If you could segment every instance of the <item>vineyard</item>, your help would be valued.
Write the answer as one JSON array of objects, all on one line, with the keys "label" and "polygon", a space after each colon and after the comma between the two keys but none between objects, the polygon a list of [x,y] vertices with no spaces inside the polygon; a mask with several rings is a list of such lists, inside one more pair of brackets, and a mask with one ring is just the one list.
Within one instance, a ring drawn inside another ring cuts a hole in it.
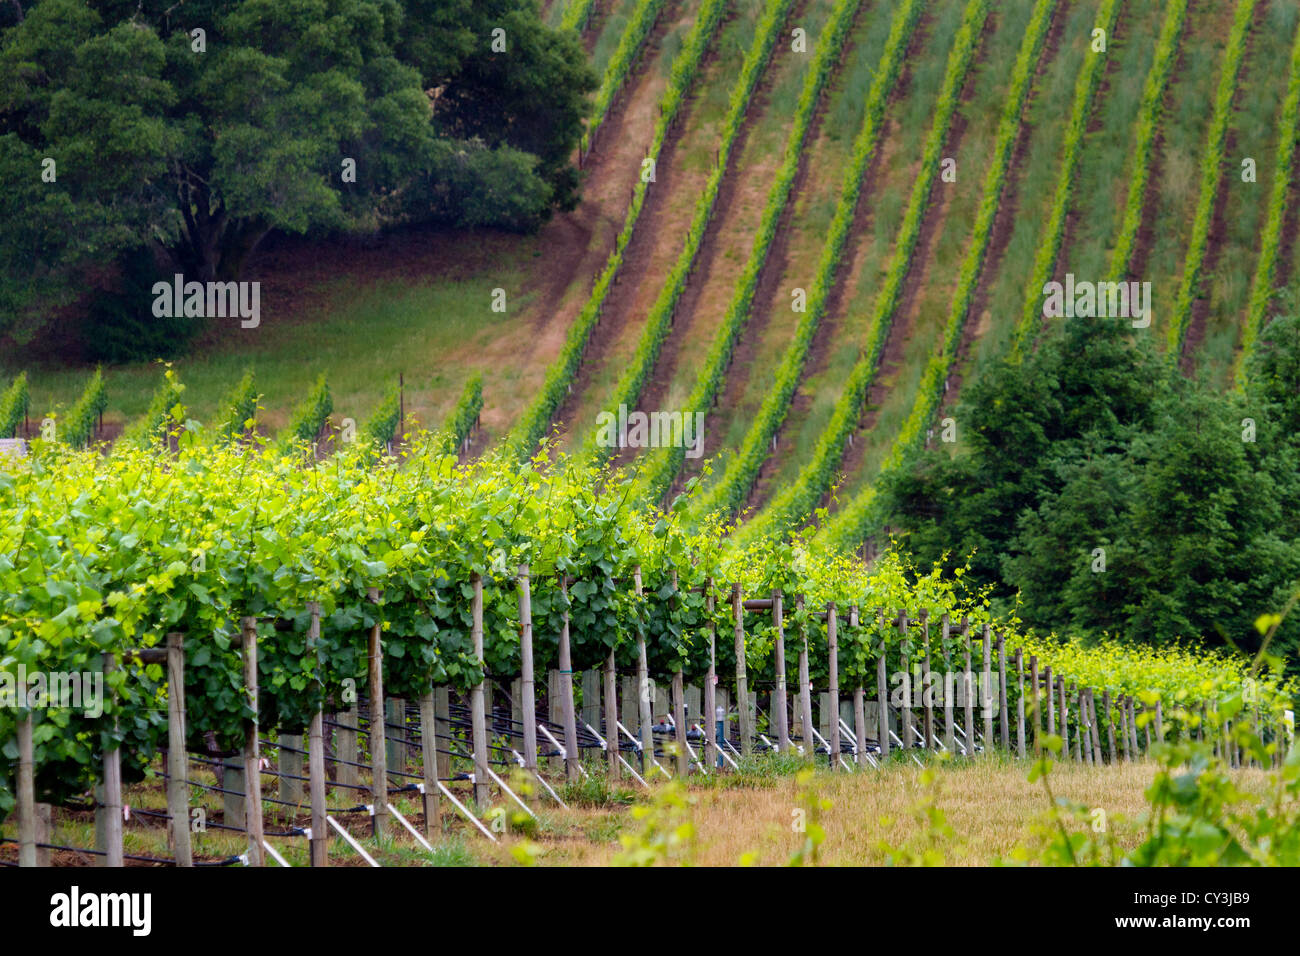
[{"label": "vineyard", "polygon": [[[534,862],[537,812],[627,791],[657,807],[683,780],[704,788],[780,767],[855,776],[1020,759],[1036,781],[1055,762],[1099,769],[1146,764],[1168,784],[1180,767],[1278,775],[1277,835],[1237,822],[1222,857],[1149,838],[1126,861],[1296,862],[1294,677],[1285,594],[1204,588],[1255,630],[1218,635],[1189,615],[1172,641],[1098,613],[1084,635],[1024,623],[1019,597],[988,585],[989,566],[1032,577],[1031,557],[941,540],[934,562],[894,535],[900,512],[974,433],[1011,469],[1022,458],[1084,488],[1097,515],[1137,486],[1113,470],[1117,446],[1175,414],[1184,380],[1223,401],[1220,428],[1259,476],[1215,500],[1276,493],[1284,505],[1255,523],[1291,529],[1283,477],[1300,453],[1279,408],[1298,391],[1280,351],[1296,303],[1300,0],[1164,1],[548,0],[534,14],[581,49],[595,77],[572,159],[581,196],[530,235],[494,230],[375,239],[373,248],[278,234],[252,268],[266,284],[260,327],[209,330],[189,356],[100,364],[50,361],[47,339],[0,336],[0,863],[224,865],[402,863],[446,840],[504,842],[518,862]],[[1010,448],[967,406],[1010,369],[1042,369],[1089,315],[1118,320],[1123,343],[1160,365],[1175,410],[1140,408],[1079,456],[1057,460],[1042,445]],[[1087,521],[1033,540],[1135,577],[1143,562],[1128,540],[1085,541]],[[1129,307],[1149,288],[1147,313],[1048,312],[1048,287],[1079,277]],[[986,523],[1039,531],[1018,488]],[[611,445],[601,422],[632,413],[656,422],[655,439],[632,428]],[[1251,554],[1286,578],[1293,564],[1271,540]],[[1178,466],[1137,439],[1133,457],[1148,473]],[[54,683],[73,680],[97,706],[57,704]],[[1039,862],[1083,859],[1084,848],[1066,837]],[[1177,526],[1176,503],[1144,513],[1152,525]],[[1144,627],[1166,610],[1123,605]],[[1039,575],[1075,601],[1078,580]],[[675,438],[697,414],[699,447]],[[1229,456],[1188,454],[1209,473]],[[1202,585],[1200,554],[1177,554]],[[950,499],[999,493],[955,484]],[[1157,795],[1191,815],[1192,798]]]}]

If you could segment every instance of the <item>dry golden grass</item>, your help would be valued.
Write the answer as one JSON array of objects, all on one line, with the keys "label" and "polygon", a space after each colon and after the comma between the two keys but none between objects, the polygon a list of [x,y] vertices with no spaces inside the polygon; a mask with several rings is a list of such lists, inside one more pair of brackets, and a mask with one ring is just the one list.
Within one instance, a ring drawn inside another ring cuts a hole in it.
[{"label": "dry golden grass", "polygon": [[[923,786],[921,768],[906,763],[853,775],[818,772],[807,788],[790,776],[768,780],[769,787],[745,789],[692,789],[695,847],[677,855],[675,862],[709,866],[737,866],[748,853],[756,865],[784,865],[805,839],[792,827],[801,791],[814,792],[831,803],[819,820],[826,833],[817,862],[834,865],[885,865],[890,848],[926,849],[926,826],[917,815],[917,807],[931,794],[955,835],[936,844],[945,865],[987,865],[1007,856],[1019,845],[1032,849],[1040,843],[1039,829],[1049,820],[1049,802],[1041,783],[1028,783],[1029,761],[995,759],[970,765],[952,765],[937,769],[932,787]],[[1140,842],[1140,816],[1147,804],[1143,795],[1157,769],[1151,763],[1092,768],[1071,764],[1055,765],[1050,779],[1054,794],[1105,811],[1108,825],[1119,843],[1128,848]],[[640,833],[644,823],[634,818],[631,808],[543,812],[541,829],[534,841],[543,849],[536,862],[542,865],[610,865],[622,850],[617,835]],[[511,863],[511,841],[497,848],[473,850],[483,862]],[[1238,783],[1246,790],[1260,789],[1266,775],[1261,771],[1241,771]]]},{"label": "dry golden grass", "polygon": [[[924,785],[922,768],[903,761],[852,775],[818,771],[805,786],[791,776],[723,778],[717,786],[692,786],[687,793],[692,805],[670,821],[673,826],[689,818],[694,825],[695,839],[667,862],[711,866],[785,865],[806,838],[794,829],[795,811],[809,805],[810,795],[831,802],[819,817],[826,836],[818,852],[819,864],[884,866],[892,849],[937,850],[944,865],[989,865],[1024,846],[1035,859],[1050,805],[1041,783],[1027,782],[1031,762],[996,757],[971,764],[953,763],[935,768],[933,784]],[[619,837],[641,835],[646,825],[643,807],[662,819],[657,793],[638,798],[636,805],[559,809],[536,790],[527,798],[539,816],[531,833],[503,835],[499,843],[490,845],[446,804],[433,858],[396,824],[382,847],[375,846],[363,817],[344,818],[344,824],[386,866],[517,864],[516,851],[531,844],[542,866],[603,866],[613,864],[624,849]],[[1107,825],[1119,845],[1132,848],[1140,840],[1146,791],[1157,768],[1152,762],[1093,768],[1069,763],[1055,765],[1050,780],[1055,795],[1105,811]],[[137,815],[127,827],[127,853],[169,857],[164,821]],[[76,846],[94,845],[90,814],[59,811],[55,815],[55,842]],[[213,830],[194,837],[196,853],[209,859],[242,853],[244,841],[239,833]],[[155,783],[128,787],[127,800],[135,809],[166,810],[163,789]],[[941,810],[954,835],[930,841],[928,825],[916,811],[928,798]],[[305,840],[277,838],[272,841],[293,866],[308,864]],[[365,866],[361,859],[337,838],[330,845],[331,866]],[[1263,770],[1236,771],[1236,785],[1248,792],[1262,792],[1267,775]],[[267,830],[277,830],[292,822],[309,825],[305,807],[288,821],[268,805]],[[403,795],[394,802],[419,827],[418,803]],[[60,854],[60,865],[91,864],[93,859]],[[0,860],[16,856],[16,845],[0,847]]]}]

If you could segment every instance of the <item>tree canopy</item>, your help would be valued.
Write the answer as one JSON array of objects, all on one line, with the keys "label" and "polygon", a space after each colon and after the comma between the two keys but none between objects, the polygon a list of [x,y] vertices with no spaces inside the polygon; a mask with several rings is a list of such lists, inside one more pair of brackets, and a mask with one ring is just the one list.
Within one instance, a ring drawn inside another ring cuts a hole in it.
[{"label": "tree canopy", "polygon": [[[938,449],[923,450],[885,483],[879,521],[905,533],[909,544],[922,558],[976,549],[971,571],[1007,604],[1019,600],[1022,619],[1040,629],[1094,636],[1107,633],[1142,642],[1167,643],[1180,638],[1257,648],[1256,618],[1285,606],[1300,576],[1300,399],[1300,318],[1277,319],[1267,330],[1244,391],[1221,393],[1205,382],[1185,378],[1114,320],[1075,320],[1020,363],[1002,362],[970,385],[955,416],[965,440],[955,456]],[[1276,650],[1296,646],[1300,627],[1288,619]]]},{"label": "tree canopy", "polygon": [[0,242],[0,331],[28,334],[51,310],[84,292],[88,275],[133,249],[152,244],[164,265],[199,281],[237,278],[250,254],[268,232],[372,231],[399,224],[427,222],[533,229],[554,209],[575,203],[578,178],[569,161],[595,80],[576,36],[546,29],[534,0],[41,0],[12,0],[0,13],[0,213],[8,225]]}]

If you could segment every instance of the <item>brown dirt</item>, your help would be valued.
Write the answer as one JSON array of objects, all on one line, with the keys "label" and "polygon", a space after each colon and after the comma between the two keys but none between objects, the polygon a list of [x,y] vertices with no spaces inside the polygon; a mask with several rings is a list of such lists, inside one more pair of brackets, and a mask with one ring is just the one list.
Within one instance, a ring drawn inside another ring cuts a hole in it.
[{"label": "brown dirt", "polygon": [[[1210,229],[1207,238],[1207,246],[1199,281],[1205,294],[1192,300],[1192,309],[1180,359],[1180,368],[1185,376],[1195,372],[1197,354],[1207,334],[1209,316],[1212,305],[1210,291],[1204,287],[1217,265],[1227,238],[1226,209],[1229,189],[1225,188],[1232,170],[1229,166],[1223,170],[1217,183]],[[1240,100],[1250,61],[1264,17],[1264,5],[1259,4],[1254,8],[1252,26],[1246,37],[1246,44],[1233,94],[1233,111]],[[1225,142],[1224,157],[1236,156],[1237,129],[1230,123]]]},{"label": "brown dirt", "polygon": [[[892,389],[905,359],[906,346],[913,336],[920,306],[920,290],[930,285],[932,266],[930,252],[936,236],[947,227],[953,191],[939,180],[931,183],[927,209],[908,272],[883,351],[863,404],[864,413],[859,425],[854,431],[842,459],[842,472],[849,480],[860,474],[864,466],[867,443],[863,439],[874,427],[884,398]],[[994,12],[985,20],[975,59],[965,78],[960,100],[961,104],[952,121],[943,155],[956,157],[959,153],[968,122],[964,109],[974,95],[977,78],[988,57],[988,42],[996,28]],[[950,277],[939,282],[955,289],[956,278]],[[829,506],[831,497],[828,491],[821,504]],[[936,188],[939,192],[938,201],[934,201]]]},{"label": "brown dirt", "polygon": [[1024,120],[1029,114],[1038,95],[1039,84],[1048,66],[1059,52],[1070,5],[1064,2],[1057,7],[1036,68],[1034,80],[1022,110],[1019,131],[1003,186],[1002,198],[995,218],[990,241],[967,319],[963,326],[962,340],[950,368],[947,391],[941,405],[945,411],[955,405],[964,377],[964,369],[974,345],[993,325],[987,310],[988,300],[1013,233],[1019,210],[1019,171],[1025,169],[1033,128]]},{"label": "brown dirt", "polygon": [[[760,220],[772,179],[779,166],[781,154],[774,151],[747,165],[743,176],[736,173],[736,165],[744,154],[751,132],[758,118],[766,112],[779,67],[780,48],[775,51],[748,105],[730,155],[696,264],[675,309],[673,329],[663,345],[654,369],[643,390],[638,409],[661,408],[674,380],[683,346],[698,324],[708,322],[716,327],[724,319],[737,278],[749,254],[756,217]],[[638,450],[622,449],[613,457],[616,467],[628,465]],[[808,0],[802,0],[792,8],[787,22],[797,22]],[[738,251],[740,256],[719,255],[723,252]]]},{"label": "brown dirt", "polygon": [[[656,180],[648,190],[637,225],[624,252],[622,262],[585,349],[584,358],[570,392],[552,420],[563,443],[597,372],[616,359],[613,350],[649,312],[661,290],[661,278],[670,270],[680,252],[680,238],[688,227],[694,204],[672,202],[675,196],[694,196],[708,176],[708,169],[685,169],[674,161],[683,136],[688,130],[690,113],[698,103],[698,90],[705,88],[704,76],[715,68],[718,59],[716,43],[706,52],[692,96],[667,133],[655,169]],[[662,17],[652,40],[656,49],[677,18]],[[631,163],[634,178],[639,172],[639,160]],[[634,184],[628,190],[629,202]]]},{"label": "brown dirt", "polygon": [[[733,350],[723,385],[712,409],[707,410],[704,435],[725,435],[724,421],[733,415],[741,403],[747,385],[748,371],[754,367],[763,337],[771,318],[782,280],[788,265],[795,207],[810,174],[811,162],[831,98],[837,90],[840,73],[846,63],[850,62],[857,46],[852,37],[859,24],[863,8],[859,8],[854,23],[850,26],[841,55],[832,75],[823,90],[807,132],[791,191],[762,267],[746,324],[747,334],[741,337]],[[685,461],[676,476],[671,494],[679,494],[687,481],[699,473],[708,456],[704,455],[698,459]],[[740,374],[730,374],[734,368]]]},{"label": "brown dirt", "polygon": [[[1118,67],[1120,60],[1120,56],[1108,56],[1102,76],[1090,105],[1090,113],[1085,138],[1098,132],[1103,128],[1102,111],[1101,106],[1111,87],[1111,79]],[[1071,200],[1065,219],[1062,238],[1056,261],[1058,271],[1068,271],[1069,267],[1071,250],[1078,236],[1078,229],[1084,215],[1080,210],[1080,203]],[[1122,37],[1126,18],[1131,19],[1132,11],[1130,6],[1122,3],[1113,34]]]}]

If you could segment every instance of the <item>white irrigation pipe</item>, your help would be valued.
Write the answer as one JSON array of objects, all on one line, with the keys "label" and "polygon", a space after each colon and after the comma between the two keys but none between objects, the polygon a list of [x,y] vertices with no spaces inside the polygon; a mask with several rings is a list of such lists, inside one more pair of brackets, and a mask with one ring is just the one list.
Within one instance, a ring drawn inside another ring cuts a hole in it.
[{"label": "white irrigation pipe", "polygon": [[389,802],[387,806],[389,810],[394,816],[415,838],[424,848],[432,853],[434,849],[425,839],[395,807]]},{"label": "white irrigation pipe", "polygon": [[[551,733],[543,724],[539,723],[538,728],[551,742],[560,752],[561,758],[567,760],[567,750]],[[579,759],[577,766],[584,778],[589,778],[589,775]],[[554,797],[554,791],[550,791]],[[579,749],[579,757],[580,759],[580,747]],[[558,795],[556,798],[559,801]],[[550,789],[548,784],[548,790]]]},{"label": "white irrigation pipe", "polygon": [[779,746],[775,744],[765,735],[760,733],[758,736],[774,753],[779,753]]},{"label": "white irrigation pipe", "polygon": [[264,839],[261,843],[265,849],[280,866],[288,868],[290,866],[281,854],[279,853]]},{"label": "white irrigation pipe", "polygon": [[331,815],[327,815],[326,820],[363,859],[372,867],[380,867],[380,864],[375,861],[365,850]]},{"label": "white irrigation pipe", "polygon": [[917,757],[915,753],[910,753],[909,749],[895,733],[891,728],[889,731],[890,736],[901,750],[908,751],[912,759],[916,762],[918,766],[924,766],[923,762]]},{"label": "white irrigation pipe", "polygon": [[[681,741],[684,745],[691,761],[699,768],[701,772],[707,775],[707,770],[702,762],[697,756],[695,751],[691,746],[688,740],[682,735]],[[670,716],[669,723],[673,728],[675,739],[677,735],[677,729],[675,723]]]},{"label": "white irrigation pipe", "polygon": [[[618,720],[616,723],[619,730],[629,738],[635,746],[638,753],[645,757],[643,744]],[[673,776],[657,761],[652,752],[649,756],[651,761],[658,770],[671,780]]]},{"label": "white irrigation pipe", "polygon": [[487,769],[488,773],[492,778],[502,789],[509,796],[531,817],[536,819],[536,815],[533,812],[521,798],[512,791],[501,777],[489,766]]},{"label": "white irrigation pipe", "polygon": [[842,732],[848,734],[849,738],[852,742],[852,751],[855,756],[863,756],[873,768],[879,769],[879,766],[870,753],[865,750],[859,751],[856,735],[853,730],[841,716],[839,722]]},{"label": "white irrigation pipe", "polygon": [[[543,776],[538,769],[534,768],[532,772],[537,779],[552,798],[562,807],[568,809],[566,805]],[[522,756],[516,751],[512,749],[512,754],[514,755],[519,766],[526,769],[526,764]],[[545,734],[549,736],[544,727],[539,722],[538,727]],[[564,758],[564,752],[561,746],[561,757]]]},{"label": "white irrigation pipe", "polygon": [[438,780],[437,784],[439,791],[449,799],[458,810],[486,836],[495,843],[497,839],[478,818],[468,810],[442,782]]},{"label": "white irrigation pipe", "polygon": [[[616,748],[615,752],[619,761],[644,788],[650,789],[648,784],[625,759],[620,752]],[[609,747],[608,742],[589,724],[583,724],[599,741],[602,749],[607,752]]]},{"label": "white irrigation pipe", "polygon": [[[815,728],[811,728],[813,734],[826,748],[830,756],[830,744]],[[839,763],[847,770],[851,770],[850,766],[844,759],[842,754],[835,755],[838,759]]]}]

